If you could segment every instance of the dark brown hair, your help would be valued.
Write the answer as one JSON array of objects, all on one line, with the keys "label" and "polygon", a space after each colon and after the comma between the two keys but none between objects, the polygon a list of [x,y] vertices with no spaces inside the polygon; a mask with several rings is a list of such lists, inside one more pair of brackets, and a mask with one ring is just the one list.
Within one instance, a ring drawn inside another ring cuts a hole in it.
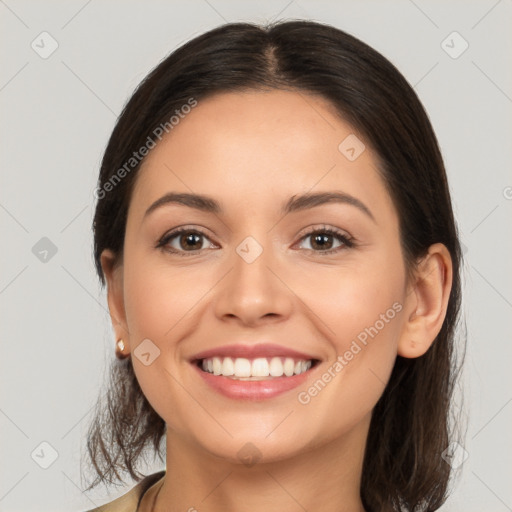
[{"label": "dark brown hair", "polygon": [[[218,92],[278,89],[316,94],[328,100],[340,117],[349,123],[378,156],[380,172],[399,215],[400,239],[407,268],[410,272],[432,244],[441,242],[449,249],[453,265],[453,282],[446,315],[441,331],[427,353],[414,360],[398,356],[389,382],[373,411],[362,475],[361,497],[368,512],[437,510],[446,499],[451,467],[440,456],[451,440],[450,412],[457,365],[454,340],[461,300],[460,274],[461,252],[444,165],[435,134],[424,109],[413,89],[395,67],[379,53],[356,38],[332,26],[308,21],[282,21],[262,26],[249,23],[226,24],[192,39],[172,53],[148,74],[125,106],[112,133],[102,161],[96,195],[98,199],[94,220],[94,258],[101,284],[106,285],[99,259],[103,249],[111,249],[122,259],[127,212],[139,164],[128,170],[125,163],[163,125],[192,98],[198,102]],[[90,426],[87,449],[97,476],[90,488],[101,482],[122,481],[119,472],[128,472],[133,479],[140,480],[136,467],[148,444],[162,459],[162,441],[165,437],[165,423],[155,412],[140,389],[130,359],[122,361],[113,360],[110,371],[111,381],[106,396],[98,401],[95,419]],[[118,179],[123,165],[126,172]]]}]

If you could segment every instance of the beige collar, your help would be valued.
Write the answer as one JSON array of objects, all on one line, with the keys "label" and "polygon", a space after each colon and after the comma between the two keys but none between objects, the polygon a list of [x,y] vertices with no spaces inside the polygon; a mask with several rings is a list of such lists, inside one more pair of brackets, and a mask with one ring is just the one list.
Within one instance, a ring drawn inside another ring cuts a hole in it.
[{"label": "beige collar", "polygon": [[164,482],[165,475],[149,487],[143,495],[136,512],[155,512],[154,507],[158,493],[162,486]]}]

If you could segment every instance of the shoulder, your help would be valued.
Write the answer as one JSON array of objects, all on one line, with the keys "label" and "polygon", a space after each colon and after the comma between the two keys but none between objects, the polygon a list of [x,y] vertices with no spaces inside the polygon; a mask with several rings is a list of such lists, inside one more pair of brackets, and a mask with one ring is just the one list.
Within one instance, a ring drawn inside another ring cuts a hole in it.
[{"label": "shoulder", "polygon": [[112,501],[85,512],[136,512],[140,501],[145,492],[165,475],[165,470],[148,475],[139,482],[129,491],[120,497]]}]

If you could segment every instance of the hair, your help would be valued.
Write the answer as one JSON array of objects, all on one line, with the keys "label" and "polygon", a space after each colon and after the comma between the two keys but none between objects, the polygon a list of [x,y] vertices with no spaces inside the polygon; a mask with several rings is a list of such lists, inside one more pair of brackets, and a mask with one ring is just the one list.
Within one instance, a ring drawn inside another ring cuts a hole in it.
[{"label": "hair", "polygon": [[[408,273],[414,270],[431,245],[438,242],[446,246],[452,258],[453,278],[446,314],[441,330],[428,351],[421,357],[410,359],[397,356],[389,382],[373,410],[364,459],[360,492],[367,512],[436,510],[446,501],[451,469],[441,456],[451,440],[450,411],[452,407],[454,385],[458,371],[454,338],[461,302],[460,268],[462,257],[444,164],[435,134],[425,111],[414,90],[392,63],[371,47],[348,33],[329,25],[310,21],[292,20],[259,25],[251,23],[227,23],[190,40],[170,54],[145,77],[126,104],[114,128],[103,156],[98,182],[98,199],[93,223],[95,264],[101,285],[105,285],[100,259],[103,249],[111,249],[116,255],[116,263],[122,259],[127,213],[140,162],[114,182],[137,149],[145,145],[158,126],[169,126],[169,119],[193,98],[197,103],[217,93],[251,91],[286,90],[316,95],[326,99],[340,118],[349,123],[377,155],[379,172],[398,212],[401,248]],[[135,481],[143,477],[135,468],[148,445],[161,457],[161,442],[165,435],[165,422],[152,408],[138,384],[130,359],[111,361],[110,386],[104,398],[98,399],[95,416],[89,427],[86,447],[97,477],[91,486],[122,480],[119,472],[127,472]]]}]

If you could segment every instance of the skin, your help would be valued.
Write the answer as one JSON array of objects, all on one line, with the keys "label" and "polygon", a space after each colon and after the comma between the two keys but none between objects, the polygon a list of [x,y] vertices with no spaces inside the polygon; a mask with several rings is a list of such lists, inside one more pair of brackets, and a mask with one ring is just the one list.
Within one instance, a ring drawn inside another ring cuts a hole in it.
[{"label": "skin", "polygon": [[[434,244],[408,281],[398,233],[398,215],[377,169],[377,157],[369,147],[354,161],[349,161],[337,146],[355,129],[339,118],[324,99],[297,92],[272,91],[219,94],[201,102],[147,156],[140,171],[129,207],[123,258],[115,264],[115,255],[106,249],[101,256],[108,287],[108,302],[117,339],[123,338],[143,393],[167,425],[167,471],[154,510],[247,511],[363,511],[359,490],[365,443],[372,411],[389,378],[397,355],[413,358],[425,354],[443,325],[452,279],[451,259],[444,245]],[[314,355],[321,363],[311,371],[306,385],[264,401],[244,401],[227,398],[206,386],[188,361],[192,355],[212,347],[243,341],[249,343],[269,341]],[[402,308],[307,405],[299,402],[296,395],[312,386],[346,352],[359,333],[376,322],[396,302]],[[351,204],[329,203],[283,216],[279,208],[294,194],[338,190],[356,197],[370,209],[374,220]],[[143,218],[148,207],[167,192],[203,193],[221,202],[223,214],[209,213],[171,203]],[[154,247],[162,236],[183,225],[205,232],[194,253],[176,237],[166,245],[188,253],[183,257]],[[340,251],[323,255],[313,236],[303,238],[307,228],[335,228],[356,240],[356,247],[346,247],[335,236],[327,240]],[[140,342],[148,337],[161,353],[148,367],[132,354]],[[250,265],[235,250],[248,235],[252,236],[264,250]],[[250,467],[242,462],[237,453],[248,441],[256,447],[258,462]],[[154,487],[141,504],[146,512],[155,493]]]}]

